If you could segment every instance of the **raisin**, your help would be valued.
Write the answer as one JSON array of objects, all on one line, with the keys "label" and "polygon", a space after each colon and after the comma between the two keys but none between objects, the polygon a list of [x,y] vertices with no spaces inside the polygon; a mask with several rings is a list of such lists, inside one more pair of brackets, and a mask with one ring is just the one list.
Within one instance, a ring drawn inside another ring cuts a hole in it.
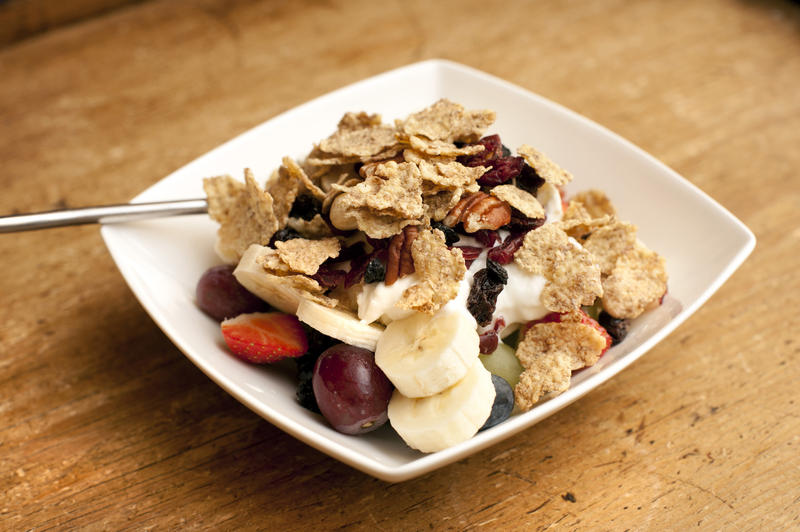
[{"label": "raisin", "polygon": [[487,262],[487,267],[478,271],[473,278],[473,284],[467,302],[467,308],[480,326],[485,326],[491,323],[493,313],[495,309],[497,297],[502,290],[507,279],[507,275],[504,269],[499,264]]},{"label": "raisin", "polygon": [[494,282],[499,283],[503,285],[507,284],[508,279],[508,275],[505,269],[497,262],[491,259],[487,259],[487,266],[486,268],[491,277]]},{"label": "raisin", "polygon": [[499,135],[491,135],[480,139],[476,144],[484,145],[484,150],[474,155],[461,156],[457,158],[457,161],[469,167],[484,166],[491,166],[492,162],[499,158],[503,158],[502,144]]},{"label": "raisin", "polygon": [[507,182],[516,177],[520,174],[524,164],[524,159],[521,157],[505,157],[493,161],[491,169],[482,175],[478,180],[479,185],[487,187],[493,187]]},{"label": "raisin", "polygon": [[280,241],[285,241],[298,238],[302,238],[300,234],[296,230],[286,227],[277,231],[272,237],[269,244],[270,246],[274,246],[274,243]]},{"label": "raisin", "polygon": [[517,177],[516,184],[519,188],[535,196],[540,186],[544,184],[545,180],[537,174],[535,170],[529,165],[525,163]]},{"label": "raisin", "polygon": [[385,267],[383,263],[375,257],[367,263],[364,273],[364,282],[368,284],[371,283],[382,282],[385,278]]},{"label": "raisin", "polygon": [[338,342],[336,339],[327,336],[304,324],[302,324],[309,342],[309,349],[306,354],[293,359],[296,364],[296,369],[297,387],[296,396],[299,403],[304,407],[316,413],[320,413],[313,391],[312,385],[313,369],[317,359],[321,353]]},{"label": "raisin", "polygon": [[615,345],[623,341],[628,332],[629,322],[627,319],[616,318],[604,311],[601,311],[598,317],[598,323],[603,327],[604,327],[612,339],[612,345]]},{"label": "raisin", "polygon": [[304,194],[297,197],[292,205],[289,215],[290,217],[301,218],[305,220],[309,220],[313,219],[315,215],[321,212],[322,208],[322,204],[320,200],[308,194]]},{"label": "raisin", "polygon": [[441,222],[431,221],[431,228],[440,230],[444,234],[446,246],[450,247],[451,246],[460,240],[460,237],[453,228],[449,227]]}]

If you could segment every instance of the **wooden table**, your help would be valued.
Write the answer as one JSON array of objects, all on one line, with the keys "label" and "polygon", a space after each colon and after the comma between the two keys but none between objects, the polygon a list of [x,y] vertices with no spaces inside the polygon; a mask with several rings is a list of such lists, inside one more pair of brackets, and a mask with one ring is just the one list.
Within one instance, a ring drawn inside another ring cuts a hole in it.
[{"label": "wooden table", "polygon": [[609,127],[655,155],[727,207],[757,234],[758,247],[737,273],[690,319],[633,366],[565,410],[502,443],[422,478],[392,485],[370,478],[293,439],[240,405],[192,365],[150,320],[123,281],[94,226],[0,235],[0,324],[0,529],[268,529],[463,530],[468,529],[769,530],[800,529],[800,148],[800,5],[786,1],[623,2],[618,0],[513,2],[252,2],[208,0],[137,2],[12,42],[0,49],[0,214],[126,201],[163,176],[229,138],[293,106],[354,81],[425,58],[444,57],[481,69],[546,96]]}]

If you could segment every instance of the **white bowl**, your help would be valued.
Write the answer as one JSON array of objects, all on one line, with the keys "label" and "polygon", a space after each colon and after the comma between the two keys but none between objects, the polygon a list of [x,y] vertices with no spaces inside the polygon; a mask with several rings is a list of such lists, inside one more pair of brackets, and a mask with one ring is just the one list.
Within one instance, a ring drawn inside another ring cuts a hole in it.
[{"label": "white bowl", "polygon": [[186,356],[221,387],[259,415],[300,440],[364,472],[387,481],[402,481],[452,463],[514,434],[563,408],[628,366],[678,326],[704,303],[746,258],[756,244],[753,234],[735,217],[693,185],[637,147],[580,115],[516,86],[476,70],[447,61],[429,60],[394,70],[335,91],[282,114],[228,142],[174,172],[135,198],[139,202],[203,197],[202,177],[228,173],[242,179],[244,167],[252,168],[260,180],[265,179],[285,155],[302,158],[314,143],[330,134],[344,111],[380,112],[386,120],[403,117],[445,97],[471,108],[489,108],[497,111],[497,120],[489,133],[499,133],[504,143],[513,149],[524,143],[537,147],[576,176],[569,189],[601,188],[608,193],[623,219],[638,225],[640,239],[666,258],[669,277],[669,296],[662,307],[635,320],[627,340],[608,351],[597,365],[574,375],[569,391],[447,450],[427,455],[409,449],[388,425],[370,434],[356,437],[341,434],[330,428],[322,418],[301,407],[295,399],[294,365],[289,362],[267,367],[249,365],[231,356],[223,344],[218,324],[198,310],[194,301],[195,282],[207,268],[220,262],[213,252],[216,225],[203,215],[103,226],[102,235],[126,282],[155,322]]}]

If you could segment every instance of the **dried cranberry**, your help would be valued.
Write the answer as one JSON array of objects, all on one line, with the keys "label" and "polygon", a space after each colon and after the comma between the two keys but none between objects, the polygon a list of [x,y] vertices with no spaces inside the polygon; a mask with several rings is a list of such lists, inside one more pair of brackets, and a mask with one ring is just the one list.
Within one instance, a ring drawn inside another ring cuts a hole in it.
[{"label": "dried cranberry", "polygon": [[483,250],[482,248],[473,246],[455,246],[455,248],[460,249],[462,253],[467,269],[473,261],[477,259]]},{"label": "dried cranberry", "polygon": [[314,275],[310,276],[315,280],[324,288],[334,288],[344,283],[346,277],[346,273],[344,270],[334,269],[324,263]]},{"label": "dried cranberry", "polygon": [[604,311],[601,311],[598,317],[598,323],[604,328],[612,338],[612,345],[615,345],[621,342],[626,336],[628,332],[629,321],[625,319],[616,318]]},{"label": "dried cranberry", "polygon": [[454,229],[440,222],[431,221],[431,227],[439,230],[443,233],[445,238],[445,242],[447,246],[451,246],[460,240],[460,237]]},{"label": "dried cranberry", "polygon": [[539,227],[544,224],[546,218],[530,218],[526,216],[521,212],[512,208],[511,220],[508,225],[517,232],[528,231]]},{"label": "dried cranberry", "polygon": [[503,157],[502,144],[499,135],[491,135],[480,139],[476,144],[484,145],[484,150],[474,155],[459,156],[457,161],[469,167],[484,166],[490,166],[494,160]]},{"label": "dried cranberry", "polygon": [[520,188],[535,196],[540,186],[544,184],[545,180],[537,174],[535,170],[529,165],[525,162],[517,178],[516,185]]},{"label": "dried cranberry", "polygon": [[486,229],[481,229],[471,234],[479,243],[485,247],[490,248],[499,240],[499,236],[497,231]]},{"label": "dried cranberry", "polygon": [[508,264],[513,261],[514,254],[522,245],[527,231],[522,232],[513,232],[509,234],[501,244],[489,250],[488,254],[488,258],[502,265]]},{"label": "dried cranberry", "polygon": [[364,275],[367,267],[372,257],[370,254],[366,254],[352,259],[350,263],[350,269],[345,278],[344,288],[348,288],[360,282]]},{"label": "dried cranberry", "polygon": [[320,200],[309,194],[305,194],[297,197],[292,205],[289,215],[291,217],[301,218],[305,220],[309,220],[313,219],[315,215],[321,212],[322,208],[322,204]]},{"label": "dried cranberry", "polygon": [[479,352],[482,354],[488,354],[492,353],[496,350],[499,343],[499,337],[496,331],[490,330],[479,335]]},{"label": "dried cranberry", "polygon": [[505,183],[519,175],[525,163],[523,157],[507,157],[500,158],[492,162],[492,167],[478,179],[478,184],[482,186],[491,187]]}]

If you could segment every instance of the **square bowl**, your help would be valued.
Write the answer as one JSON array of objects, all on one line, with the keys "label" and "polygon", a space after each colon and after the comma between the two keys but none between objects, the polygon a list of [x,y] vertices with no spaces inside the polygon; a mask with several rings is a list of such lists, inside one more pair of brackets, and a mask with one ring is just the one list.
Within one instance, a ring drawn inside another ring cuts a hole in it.
[{"label": "square bowl", "polygon": [[232,356],[224,345],[217,324],[198,309],[194,301],[195,283],[207,268],[220,262],[213,251],[217,226],[207,216],[198,215],[103,226],[101,232],[114,261],[141,304],[169,338],[200,369],[235,398],[273,424],[302,441],[355,468],[386,481],[402,481],[452,463],[523,430],[569,404],[631,364],[697,310],[737,268],[754,248],[755,237],[743,224],[712,199],[669,168],[624,139],[568,109],[488,74],[444,60],[428,60],[381,74],[327,94],[273,118],[196,159],[138,195],[133,202],[159,201],[203,197],[202,178],[227,173],[241,178],[244,167],[251,168],[262,183],[285,155],[302,159],[315,142],[331,134],[344,111],[378,112],[386,119],[401,118],[446,97],[469,108],[491,108],[498,116],[489,133],[499,133],[506,145],[514,147],[527,143],[540,149],[575,176],[568,188],[571,192],[594,187],[604,190],[615,204],[621,219],[637,224],[641,240],[666,258],[669,280],[669,295],[662,306],[634,320],[626,340],[608,351],[595,366],[574,374],[569,390],[454,447],[428,455],[409,449],[388,424],[377,431],[357,437],[340,434],[329,427],[322,417],[302,408],[296,400],[293,364],[280,363],[267,367],[250,365]]}]

